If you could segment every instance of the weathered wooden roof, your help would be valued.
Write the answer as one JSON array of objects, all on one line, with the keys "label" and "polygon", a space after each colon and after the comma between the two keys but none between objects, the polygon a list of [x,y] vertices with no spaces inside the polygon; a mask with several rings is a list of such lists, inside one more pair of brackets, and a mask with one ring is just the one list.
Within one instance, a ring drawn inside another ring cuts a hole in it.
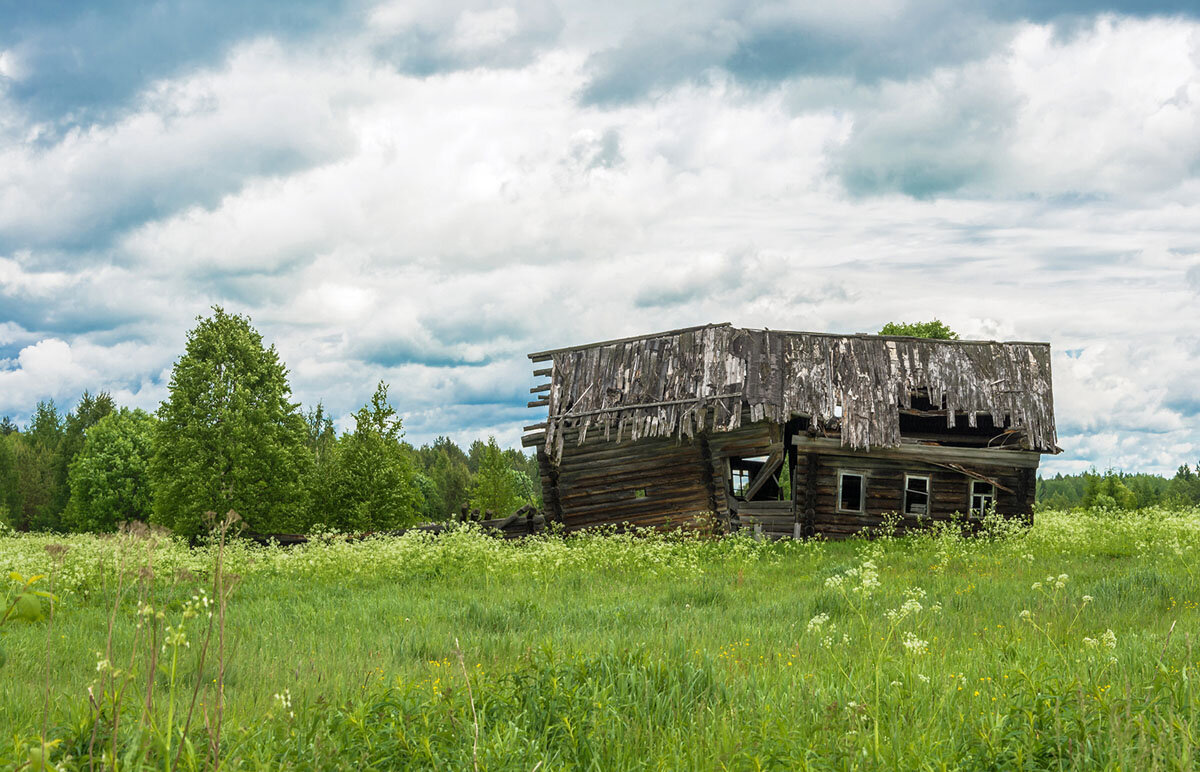
[{"label": "weathered wooden roof", "polygon": [[743,403],[749,407],[750,420],[784,423],[793,415],[807,415],[820,426],[832,423],[840,406],[841,442],[855,449],[900,446],[899,410],[911,408],[914,395],[926,395],[935,406],[944,403],[948,425],[954,427],[957,414],[966,414],[969,425],[975,427],[977,414],[989,414],[996,426],[1019,430],[1024,448],[1045,452],[1057,452],[1048,343],[938,340],[874,335],[843,335],[734,328],[727,322],[531,354],[533,361],[552,361],[544,445],[555,459],[561,451],[564,423],[579,425],[581,442],[590,428],[601,429],[612,439],[693,435],[700,431],[727,431],[741,425]]}]

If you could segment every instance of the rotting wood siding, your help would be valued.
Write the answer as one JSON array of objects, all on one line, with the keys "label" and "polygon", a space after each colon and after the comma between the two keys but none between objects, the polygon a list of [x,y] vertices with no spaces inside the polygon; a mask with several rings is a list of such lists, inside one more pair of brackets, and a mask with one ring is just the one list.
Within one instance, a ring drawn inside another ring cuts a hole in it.
[{"label": "rotting wood siding", "polygon": [[739,428],[745,418],[782,424],[795,415],[809,416],[816,426],[839,425],[841,442],[850,448],[895,447],[900,444],[899,412],[912,407],[914,395],[925,395],[944,412],[949,429],[962,417],[973,427],[979,414],[988,414],[997,427],[1011,428],[1026,449],[1048,452],[1056,451],[1049,345],[1040,343],[948,341],[877,336],[849,336],[742,329],[721,324],[686,330],[532,355],[535,361],[551,360],[549,390],[535,387],[549,409],[542,442],[552,461],[561,457],[569,427],[578,443],[596,432],[615,442],[652,437],[690,437],[707,430],[712,436]]}]

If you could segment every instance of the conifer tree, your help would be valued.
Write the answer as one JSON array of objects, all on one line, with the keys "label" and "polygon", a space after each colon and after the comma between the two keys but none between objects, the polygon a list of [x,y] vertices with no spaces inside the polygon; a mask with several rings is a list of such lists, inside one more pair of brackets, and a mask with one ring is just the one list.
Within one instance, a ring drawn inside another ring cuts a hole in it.
[{"label": "conifer tree", "polygon": [[381,381],[370,401],[354,414],[355,430],[339,440],[337,447],[338,478],[336,495],[331,498],[325,522],[348,531],[390,530],[414,523],[419,513],[421,496],[416,486],[414,466],[402,441],[402,421],[388,401],[388,386]]},{"label": "conifer tree", "polygon": [[511,514],[526,501],[527,492],[523,488],[522,482],[512,469],[502,450],[498,447],[495,437],[490,437],[487,443],[478,449],[478,466],[470,496],[470,505],[484,513],[490,509],[496,517],[504,517]]}]

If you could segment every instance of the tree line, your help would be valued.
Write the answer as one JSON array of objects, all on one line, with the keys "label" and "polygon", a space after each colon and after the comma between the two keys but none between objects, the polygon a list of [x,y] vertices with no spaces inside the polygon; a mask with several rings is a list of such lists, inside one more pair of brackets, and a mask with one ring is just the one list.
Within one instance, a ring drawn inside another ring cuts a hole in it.
[{"label": "tree line", "polygon": [[1200,506],[1200,461],[1193,467],[1183,463],[1172,478],[1141,473],[1134,474],[1111,470],[1101,473],[1094,469],[1073,475],[1056,474],[1053,478],[1038,479],[1036,498],[1038,504],[1048,509],[1098,508],[1132,510],[1161,505],[1170,506]]},{"label": "tree line", "polygon": [[388,385],[381,381],[370,399],[352,415],[354,427],[339,434],[322,404],[305,411],[292,399],[285,364],[245,317],[217,307],[188,333],[185,351],[173,367],[168,396],[154,413],[118,406],[108,392],[84,393],[75,408],[63,414],[51,399],[39,403],[24,428],[5,417],[0,422],[0,521],[17,530],[111,531],[131,519],[157,523],[189,537],[206,531],[208,514],[237,510],[250,531],[264,534],[306,532],[316,526],[354,532],[397,529],[420,522],[446,520],[465,506],[506,516],[525,504],[540,505],[537,464],[532,455],[499,447],[494,437],[474,441],[465,451],[445,436],[418,448],[405,441],[402,421],[388,399]]}]

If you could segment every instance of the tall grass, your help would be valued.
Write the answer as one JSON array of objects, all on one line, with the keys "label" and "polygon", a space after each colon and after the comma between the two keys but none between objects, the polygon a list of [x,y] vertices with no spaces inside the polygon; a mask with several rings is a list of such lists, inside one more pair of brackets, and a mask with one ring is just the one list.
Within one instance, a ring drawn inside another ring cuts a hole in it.
[{"label": "tall grass", "polygon": [[[221,765],[230,769],[900,769],[1196,769],[1200,729],[1197,714],[1200,512],[1159,510],[1136,513],[1043,513],[1027,532],[998,524],[979,537],[965,539],[950,527],[914,536],[833,543],[596,534],[503,543],[469,530],[347,543],[332,536],[290,550],[232,543],[222,556],[228,571],[241,577],[227,604]],[[136,716],[118,723],[105,761],[88,746],[97,722],[87,696],[102,676],[96,665],[136,650],[137,599],[116,600],[126,544],[116,538],[0,536],[0,565],[27,576],[49,570],[48,540],[68,546],[56,572],[47,725],[51,761],[66,769],[118,768],[210,768],[203,722],[165,721],[170,689],[220,678],[215,658],[200,660],[200,627],[174,653],[173,675],[139,669],[135,686],[158,695],[159,726],[173,725],[169,755],[156,745],[122,763],[121,753],[140,742]],[[0,696],[0,766],[25,764],[45,718],[47,626],[39,622],[4,625]],[[154,580],[144,601],[174,620],[212,579],[214,552],[167,540],[151,553]]]}]

